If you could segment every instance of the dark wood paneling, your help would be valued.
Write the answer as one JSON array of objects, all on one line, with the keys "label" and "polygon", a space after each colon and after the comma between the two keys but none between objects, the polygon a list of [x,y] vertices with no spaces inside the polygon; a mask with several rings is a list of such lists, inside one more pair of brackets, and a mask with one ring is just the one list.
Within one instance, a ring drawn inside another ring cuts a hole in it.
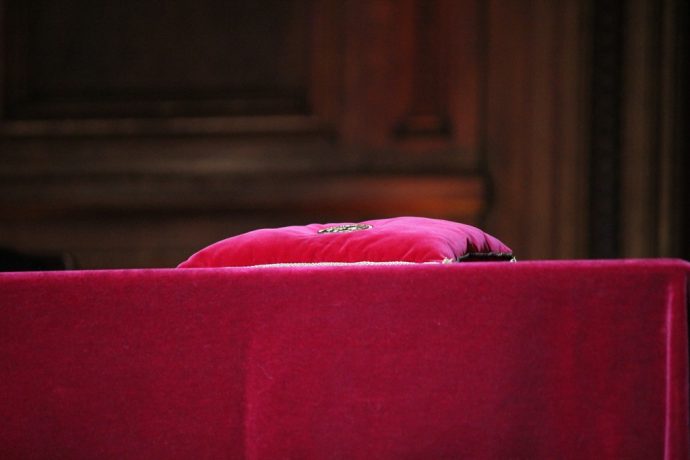
[{"label": "dark wood paneling", "polygon": [[687,40],[687,2],[668,0],[653,3],[644,0],[591,2],[518,0],[488,2],[488,76],[486,126],[486,150],[492,184],[488,229],[505,238],[521,258],[626,257],[682,256],[687,245],[687,198],[683,198],[688,182],[687,107]]},{"label": "dark wood paneling", "polygon": [[611,2],[511,0],[315,0],[236,2],[213,0],[89,2],[82,0],[0,0],[3,44],[0,56],[0,244],[32,252],[73,253],[83,268],[171,266],[199,247],[224,237],[258,227],[330,221],[353,221],[406,213],[447,218],[481,225],[513,247],[520,259],[687,254],[688,199],[686,23],[684,2],[668,0],[652,5],[642,0],[628,1],[625,24],[606,22],[608,9],[623,11]]},{"label": "dark wood paneling", "polygon": [[132,0],[93,2],[85,0],[8,0],[6,10],[8,67],[6,117],[13,119],[38,118],[107,117],[301,113],[308,112],[310,20],[309,1],[260,0],[249,2],[231,2],[216,0],[177,1],[173,3]]},{"label": "dark wood paneling", "polygon": [[521,259],[575,258],[587,256],[587,153],[589,98],[586,82],[589,75],[587,48],[588,13],[585,3],[574,0],[560,2],[514,1],[489,1],[487,14],[488,22],[487,54],[488,76],[486,124],[486,152],[492,184],[492,199],[489,204],[488,229],[506,240]]},{"label": "dark wood paneling", "polygon": [[[86,1],[0,0],[4,14],[3,104],[0,125],[0,213],[0,244],[32,252],[71,252],[83,268],[171,266],[196,249],[215,240],[258,227],[326,221],[348,221],[407,214],[453,219],[478,224],[485,211],[487,189],[479,155],[480,71],[479,37],[481,26],[476,1],[319,0],[236,2],[201,0],[166,3],[130,0],[95,4]],[[435,102],[431,113],[450,128],[399,136],[399,122],[412,119],[431,93]],[[430,43],[434,47],[430,63],[419,62]],[[430,64],[435,70],[435,81],[420,79]],[[427,11],[430,22],[416,23],[417,12]]]},{"label": "dark wood paneling", "polygon": [[482,85],[483,81],[480,37],[484,26],[479,8],[480,2],[443,0],[381,0],[350,2],[346,19],[345,92],[348,96],[344,105],[341,125],[343,138],[348,143],[379,147],[390,147],[415,154],[432,155],[437,151],[455,147],[468,166],[475,166],[478,160]]},{"label": "dark wood paneling", "polygon": [[621,71],[624,82],[623,103],[620,108],[622,145],[621,150],[621,176],[620,199],[621,204],[619,242],[621,255],[627,257],[688,256],[683,250],[687,237],[687,225],[682,222],[690,207],[683,194],[689,178],[688,163],[687,126],[687,70],[687,13],[686,2],[667,0],[660,2],[648,2],[640,0],[627,1],[625,29],[626,33],[623,65]]},{"label": "dark wood paneling", "polygon": [[625,42],[625,2],[606,0],[598,3],[594,10],[592,38],[592,81],[591,86],[592,98],[590,163],[590,207],[589,253],[592,257],[601,258],[619,257],[621,253],[620,241],[621,219],[621,148],[622,141],[621,128],[621,110],[623,98],[623,58]]}]

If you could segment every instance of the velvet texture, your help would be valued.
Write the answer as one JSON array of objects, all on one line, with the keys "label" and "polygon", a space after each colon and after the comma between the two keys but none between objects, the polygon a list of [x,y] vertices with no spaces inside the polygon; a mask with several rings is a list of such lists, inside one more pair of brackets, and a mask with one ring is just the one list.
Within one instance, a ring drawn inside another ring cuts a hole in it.
[{"label": "velvet texture", "polygon": [[316,224],[257,230],[219,241],[197,252],[178,267],[185,268],[244,266],[285,263],[380,262],[400,261],[417,263],[468,260],[511,260],[513,251],[496,238],[472,226],[445,220],[415,217],[399,217],[388,219],[371,220],[356,224]]},{"label": "velvet texture", "polygon": [[349,459],[448,458],[497,459],[515,458],[688,459],[688,368],[686,308],[689,264],[671,260],[652,261],[479,263],[474,264],[276,268],[249,268],[23,273],[0,275],[0,450],[2,458],[188,459],[193,458],[345,458]]}]

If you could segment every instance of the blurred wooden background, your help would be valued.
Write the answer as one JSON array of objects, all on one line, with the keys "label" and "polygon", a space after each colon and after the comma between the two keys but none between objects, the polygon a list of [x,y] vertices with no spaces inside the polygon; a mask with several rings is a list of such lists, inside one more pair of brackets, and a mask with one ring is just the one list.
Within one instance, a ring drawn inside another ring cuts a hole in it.
[{"label": "blurred wooden background", "polygon": [[687,7],[683,1],[467,0],[168,0],[0,0],[2,48],[0,55],[0,246],[32,254],[71,254],[80,268],[171,267],[210,242],[254,228],[408,215],[439,217],[479,225],[512,246],[519,259],[666,256],[690,257],[688,238],[690,200],[688,182]]}]

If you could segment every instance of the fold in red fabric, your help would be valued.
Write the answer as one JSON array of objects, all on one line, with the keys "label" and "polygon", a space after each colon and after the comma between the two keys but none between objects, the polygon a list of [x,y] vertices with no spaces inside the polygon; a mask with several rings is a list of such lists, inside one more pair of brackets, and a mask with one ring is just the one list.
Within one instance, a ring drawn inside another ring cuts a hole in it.
[{"label": "fold in red fabric", "polygon": [[0,275],[0,450],[2,458],[248,458],[345,458],[349,459],[446,458],[501,459],[507,458],[688,459],[688,364],[686,308],[689,263],[671,260],[579,261],[380,266],[247,268],[26,273]]}]

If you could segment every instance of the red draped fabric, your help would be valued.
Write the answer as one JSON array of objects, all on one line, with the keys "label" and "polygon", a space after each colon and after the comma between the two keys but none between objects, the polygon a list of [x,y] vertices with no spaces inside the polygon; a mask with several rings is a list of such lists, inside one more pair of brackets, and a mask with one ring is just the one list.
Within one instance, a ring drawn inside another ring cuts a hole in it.
[{"label": "red draped fabric", "polygon": [[412,459],[449,458],[504,459],[509,458],[688,459],[688,358],[686,313],[690,264],[672,260],[629,260],[451,264],[447,265],[353,266],[56,272],[0,274],[0,458],[166,458],[275,458]]}]

